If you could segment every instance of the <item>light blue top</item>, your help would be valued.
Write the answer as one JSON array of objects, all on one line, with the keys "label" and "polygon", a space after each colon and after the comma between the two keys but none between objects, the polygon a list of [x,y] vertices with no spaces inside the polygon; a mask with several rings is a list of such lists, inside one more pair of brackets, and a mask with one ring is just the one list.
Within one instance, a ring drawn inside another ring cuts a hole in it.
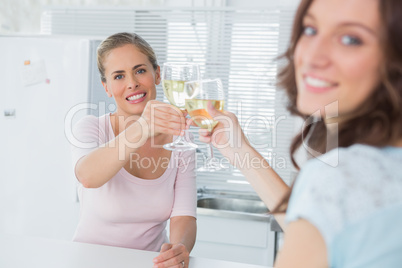
[{"label": "light blue top", "polygon": [[[302,218],[310,222],[319,230],[325,241],[327,248],[329,267],[355,268],[402,267],[402,148],[390,147],[379,148],[363,145],[355,145],[348,148],[340,148],[333,150],[322,156],[308,161],[299,174],[289,203],[286,219],[288,223]],[[338,163],[334,168],[333,163]]]}]

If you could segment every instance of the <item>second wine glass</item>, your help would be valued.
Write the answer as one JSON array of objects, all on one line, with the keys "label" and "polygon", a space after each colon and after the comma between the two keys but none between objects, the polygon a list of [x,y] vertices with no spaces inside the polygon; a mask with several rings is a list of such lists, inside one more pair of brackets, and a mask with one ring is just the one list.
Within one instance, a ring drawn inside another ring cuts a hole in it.
[{"label": "second wine glass", "polygon": [[[182,110],[185,110],[185,99],[189,97],[185,95],[184,88],[184,83],[187,81],[196,80],[200,79],[200,69],[198,64],[189,62],[180,63],[168,62],[163,64],[162,75],[162,84],[165,95],[171,104]],[[180,151],[193,150],[197,148],[198,146],[190,141],[188,141],[181,135],[171,143],[167,144],[166,143],[163,147],[168,150],[175,150]],[[188,137],[188,133],[186,129],[184,136]]]},{"label": "second wine glass", "polygon": [[[184,87],[185,95],[188,96],[185,102],[185,106],[192,120],[200,127],[212,131],[218,123],[218,121],[214,120],[212,116],[208,113],[207,108],[209,101],[213,107],[218,110],[223,110],[224,106],[224,92],[221,80],[217,78],[215,79],[210,79],[186,82]],[[197,169],[199,171],[214,171],[222,169],[218,159],[214,157],[212,148],[208,143],[209,155],[204,167]]]}]

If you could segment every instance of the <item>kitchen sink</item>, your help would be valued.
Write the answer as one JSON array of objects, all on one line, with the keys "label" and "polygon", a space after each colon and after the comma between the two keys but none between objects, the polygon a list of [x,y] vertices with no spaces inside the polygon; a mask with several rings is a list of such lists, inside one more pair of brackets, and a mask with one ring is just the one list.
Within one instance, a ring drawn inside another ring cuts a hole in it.
[{"label": "kitchen sink", "polygon": [[235,198],[209,197],[199,198],[197,202],[197,207],[211,209],[231,211],[238,212],[250,213],[259,214],[265,214],[269,212],[268,208],[265,205],[261,200],[252,200]]},{"label": "kitchen sink", "polygon": [[269,214],[269,210],[257,195],[247,192],[228,191],[214,190],[202,188],[197,190],[197,213],[201,215],[214,216],[221,217],[232,218],[270,222],[272,215]]}]

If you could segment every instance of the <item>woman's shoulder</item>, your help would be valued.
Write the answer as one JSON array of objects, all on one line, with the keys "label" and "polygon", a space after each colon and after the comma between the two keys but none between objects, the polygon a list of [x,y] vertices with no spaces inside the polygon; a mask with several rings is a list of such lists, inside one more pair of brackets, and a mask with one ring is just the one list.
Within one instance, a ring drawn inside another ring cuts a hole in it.
[{"label": "woman's shoulder", "polygon": [[102,126],[106,126],[109,122],[110,115],[108,114],[106,114],[99,117],[92,115],[86,115],[81,118],[74,124],[74,128],[76,129],[89,128],[102,128]]},{"label": "woman's shoulder", "polygon": [[[376,147],[365,145],[357,144],[346,148],[337,148],[320,157],[309,160],[301,170],[295,188],[301,188],[308,187],[318,192],[323,193],[334,198],[343,198],[349,194],[354,197],[355,191],[365,192],[368,197],[373,196],[371,192],[384,193],[388,190],[392,191],[398,189],[402,189],[402,159],[402,148],[392,147]],[[380,184],[382,191],[380,191],[379,186]]]},{"label": "woman's shoulder", "polygon": [[[402,167],[396,164],[402,162],[402,148],[380,148],[364,145],[355,145],[350,147],[333,150],[319,158],[309,160],[302,169],[296,181],[289,208],[292,215],[291,219],[295,219],[301,212],[328,232],[333,234],[342,229],[343,225],[355,222],[371,215],[379,210],[384,209],[398,203],[402,203]],[[334,159],[338,161],[336,166],[332,166],[327,162]],[[331,227],[326,226],[330,223]]]},{"label": "woman's shoulder", "polygon": [[109,121],[110,119],[110,114],[105,114],[98,117],[94,115],[89,114],[84,116],[77,121],[77,125],[79,123],[93,123],[103,121]]},{"label": "woman's shoulder", "polygon": [[377,147],[360,144],[357,144],[346,148],[336,148],[316,158],[311,159],[305,164],[301,170],[300,175],[307,175],[308,178],[314,179],[322,177],[331,178],[338,180],[343,179],[347,180],[348,178],[352,177],[356,180],[364,179],[364,175],[371,177],[375,174],[382,177],[389,173],[397,175],[395,172],[398,168],[402,173],[402,168],[400,164],[402,160],[402,148],[394,147]]}]

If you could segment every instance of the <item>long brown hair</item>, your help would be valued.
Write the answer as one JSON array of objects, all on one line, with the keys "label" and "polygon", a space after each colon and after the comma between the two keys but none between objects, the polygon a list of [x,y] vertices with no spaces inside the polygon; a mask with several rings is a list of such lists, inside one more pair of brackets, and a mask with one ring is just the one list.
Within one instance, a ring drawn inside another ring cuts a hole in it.
[{"label": "long brown hair", "polygon": [[[382,26],[380,40],[383,55],[383,60],[381,68],[381,77],[378,85],[371,96],[350,116],[338,125],[338,147],[347,147],[357,143],[380,147],[393,144],[402,137],[402,24],[400,20],[402,16],[402,0],[378,0]],[[287,60],[287,65],[278,73],[278,85],[286,90],[289,99],[288,108],[291,114],[299,116],[305,120],[309,117],[297,110],[296,102],[297,98],[297,91],[295,75],[295,68],[293,58],[297,43],[303,32],[303,19],[313,0],[302,0],[296,13],[290,44],[285,54],[280,57]],[[299,134],[295,136],[291,144],[290,149],[292,163],[299,169],[294,157],[295,153],[304,142],[310,148],[317,152],[324,153],[332,148],[326,148],[327,140],[327,129],[325,124],[322,120],[306,126]],[[291,189],[272,212],[273,213],[285,212],[287,207],[291,192]],[[308,133],[309,139],[305,140]]]}]

